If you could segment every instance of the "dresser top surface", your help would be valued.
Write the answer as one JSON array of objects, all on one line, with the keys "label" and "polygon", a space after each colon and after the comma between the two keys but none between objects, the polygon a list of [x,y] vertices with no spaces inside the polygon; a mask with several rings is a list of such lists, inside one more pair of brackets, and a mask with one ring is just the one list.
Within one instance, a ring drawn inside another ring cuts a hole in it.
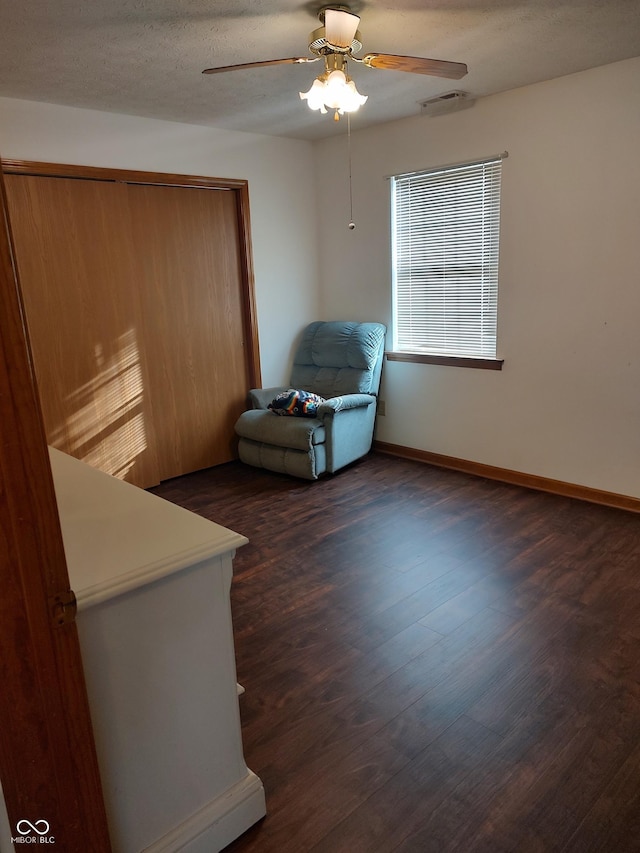
[{"label": "dresser top surface", "polygon": [[50,457],[71,586],[81,610],[189,567],[198,562],[232,552],[249,541],[245,537],[92,467],[51,447]]}]

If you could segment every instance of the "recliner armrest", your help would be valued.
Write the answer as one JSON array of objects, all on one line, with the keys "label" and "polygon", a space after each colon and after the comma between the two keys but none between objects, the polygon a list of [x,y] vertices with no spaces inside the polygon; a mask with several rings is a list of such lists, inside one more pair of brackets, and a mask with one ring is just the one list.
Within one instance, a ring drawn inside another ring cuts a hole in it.
[{"label": "recliner armrest", "polygon": [[275,386],[275,387],[256,389],[251,389],[249,392],[249,400],[253,409],[267,409],[272,400],[280,393],[287,391],[290,386]]},{"label": "recliner armrest", "polygon": [[327,414],[334,414],[341,411],[368,406],[377,401],[375,395],[355,393],[331,398],[327,400],[318,407],[317,416],[319,418]]}]

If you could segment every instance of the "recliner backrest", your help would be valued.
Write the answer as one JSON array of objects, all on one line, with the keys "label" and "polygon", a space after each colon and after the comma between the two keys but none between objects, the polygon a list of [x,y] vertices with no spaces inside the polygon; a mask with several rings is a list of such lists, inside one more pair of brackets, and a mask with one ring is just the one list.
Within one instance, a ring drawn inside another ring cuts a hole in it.
[{"label": "recliner backrest", "polygon": [[367,393],[376,395],[379,388],[386,328],[383,324],[368,322],[315,321],[305,329],[294,359],[291,376],[291,387],[308,390],[327,398],[353,393]]}]

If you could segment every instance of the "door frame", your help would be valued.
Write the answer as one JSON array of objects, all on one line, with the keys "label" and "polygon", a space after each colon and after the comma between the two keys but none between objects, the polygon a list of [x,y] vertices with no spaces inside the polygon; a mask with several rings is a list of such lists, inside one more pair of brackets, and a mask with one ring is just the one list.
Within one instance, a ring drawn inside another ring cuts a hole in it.
[{"label": "door frame", "polygon": [[73,607],[62,608],[61,601],[70,589],[57,506],[12,243],[3,177],[0,173],[0,538],[0,654],[3,700],[0,704],[0,775],[12,836],[19,836],[18,823],[32,836],[28,823],[52,836],[59,848],[72,853],[83,853],[87,850],[111,851],[107,824]]},{"label": "door frame", "polygon": [[228,190],[236,195],[237,222],[239,239],[244,335],[249,384],[251,388],[262,387],[253,258],[252,252],[248,181],[244,179],[235,179],[95,167],[80,165],[49,163],[3,158],[0,162],[3,173],[8,174],[69,178],[174,187],[197,188],[213,190]]}]

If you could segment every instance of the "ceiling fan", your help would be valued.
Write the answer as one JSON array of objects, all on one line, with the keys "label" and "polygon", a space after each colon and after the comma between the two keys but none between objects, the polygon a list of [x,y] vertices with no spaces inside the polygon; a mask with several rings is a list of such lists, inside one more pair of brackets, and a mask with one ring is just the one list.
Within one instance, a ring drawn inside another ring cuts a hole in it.
[{"label": "ceiling fan", "polygon": [[334,111],[334,117],[337,121],[342,113],[354,111],[367,100],[367,96],[360,95],[347,72],[347,62],[351,61],[373,68],[422,74],[450,79],[459,79],[467,73],[467,66],[463,63],[424,58],[378,53],[368,53],[361,57],[355,56],[362,48],[361,35],[358,29],[360,17],[352,13],[346,5],[323,6],[317,13],[322,26],[311,33],[309,39],[309,51],[314,56],[269,60],[205,69],[202,74],[211,74],[283,64],[296,64],[311,63],[324,60],[324,72],[317,77],[309,91],[300,95],[308,104],[311,109],[326,113],[328,108]]}]

